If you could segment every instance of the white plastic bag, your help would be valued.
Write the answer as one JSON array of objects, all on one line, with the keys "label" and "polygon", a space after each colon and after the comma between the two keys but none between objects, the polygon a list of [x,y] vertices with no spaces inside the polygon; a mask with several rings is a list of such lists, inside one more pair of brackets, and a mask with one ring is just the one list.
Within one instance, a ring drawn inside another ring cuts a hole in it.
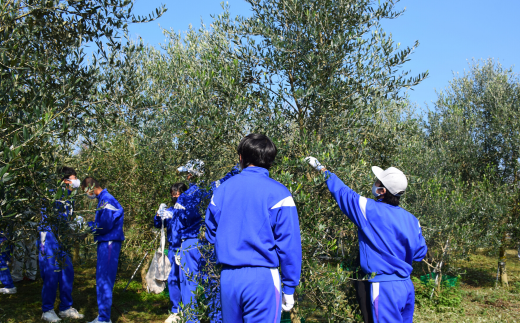
[{"label": "white plastic bag", "polygon": [[165,237],[163,227],[164,229],[164,219],[162,220],[161,237],[161,244],[160,249],[157,250],[154,257],[157,259],[157,269],[155,273],[155,279],[161,281],[165,281],[167,280],[171,270],[171,264],[168,258],[164,252],[165,248],[165,242],[166,238]]},{"label": "white plastic bag", "polygon": [[168,258],[164,252],[165,245],[164,224],[164,219],[162,220],[161,235],[161,244],[159,248],[155,253],[151,264],[146,277],[149,292],[158,293],[162,292],[165,288],[167,280],[171,270],[171,264]]},{"label": "white plastic bag", "polygon": [[157,268],[157,258],[155,253],[150,266],[146,276],[147,290],[148,292],[158,294],[162,292],[165,288],[167,284],[163,281],[159,281],[155,279],[155,275]]}]

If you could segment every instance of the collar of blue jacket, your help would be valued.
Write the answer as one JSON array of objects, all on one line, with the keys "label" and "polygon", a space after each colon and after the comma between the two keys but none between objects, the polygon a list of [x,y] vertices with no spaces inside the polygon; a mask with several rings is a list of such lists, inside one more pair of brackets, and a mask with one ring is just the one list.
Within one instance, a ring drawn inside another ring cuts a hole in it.
[{"label": "collar of blue jacket", "polygon": [[102,190],[99,194],[99,195],[96,196],[98,200],[101,200],[102,199],[104,195],[108,194],[108,192],[106,188]]},{"label": "collar of blue jacket", "polygon": [[242,170],[241,174],[248,175],[260,175],[269,176],[269,170],[266,169],[262,167],[254,166],[248,166],[248,167]]}]

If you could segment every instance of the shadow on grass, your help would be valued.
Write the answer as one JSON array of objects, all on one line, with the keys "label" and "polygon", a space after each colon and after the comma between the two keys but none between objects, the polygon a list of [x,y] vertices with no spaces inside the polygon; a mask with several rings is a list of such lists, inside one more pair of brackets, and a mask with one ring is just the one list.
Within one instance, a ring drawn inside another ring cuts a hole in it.
[{"label": "shadow on grass", "polygon": [[466,274],[462,275],[462,282],[472,287],[476,287],[480,288],[485,287],[495,287],[495,277],[487,270],[478,268],[462,267]]}]

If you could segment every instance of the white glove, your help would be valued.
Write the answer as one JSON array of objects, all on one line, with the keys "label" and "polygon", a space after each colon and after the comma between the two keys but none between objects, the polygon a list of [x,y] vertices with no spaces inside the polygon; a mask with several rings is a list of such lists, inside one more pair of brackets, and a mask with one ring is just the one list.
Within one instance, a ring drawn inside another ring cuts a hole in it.
[{"label": "white glove", "polygon": [[292,295],[288,295],[284,293],[283,296],[282,303],[282,307],[283,311],[288,312],[293,308],[294,304],[294,296]]},{"label": "white glove", "polygon": [[181,260],[180,255],[175,255],[175,262],[179,267],[181,264]]},{"label": "white glove", "polygon": [[168,206],[164,203],[163,203],[161,204],[160,205],[160,206],[156,214],[160,217],[162,218],[163,214],[163,212],[167,207]]},{"label": "white glove", "polygon": [[162,220],[169,219],[173,218],[173,214],[172,212],[167,210],[163,210],[162,213],[162,217],[160,218],[164,219]]},{"label": "white glove", "polygon": [[323,166],[322,166],[318,160],[314,157],[308,156],[310,157],[306,157],[305,160],[306,161],[314,168],[319,171],[323,169],[325,167]]},{"label": "white glove", "polygon": [[204,162],[198,159],[194,159],[196,160],[190,160],[186,165],[182,166],[177,169],[180,172],[188,172],[196,176],[202,176],[204,172]]},{"label": "white glove", "polygon": [[79,188],[81,183],[82,182],[78,179],[72,179],[71,181],[70,179],[71,185],[74,188]]}]

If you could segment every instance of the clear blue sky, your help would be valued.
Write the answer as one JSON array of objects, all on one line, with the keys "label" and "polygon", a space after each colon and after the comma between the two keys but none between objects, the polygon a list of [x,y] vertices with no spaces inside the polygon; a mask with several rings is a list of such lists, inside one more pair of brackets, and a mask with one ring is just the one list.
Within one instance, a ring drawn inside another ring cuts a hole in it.
[{"label": "clear blue sky", "polygon": [[[430,74],[429,78],[409,92],[410,99],[424,108],[426,103],[432,108],[431,102],[436,100],[436,90],[442,90],[453,77],[453,72],[463,73],[471,60],[492,57],[499,60],[505,68],[515,64],[515,72],[520,74],[520,0],[502,0],[498,1],[480,0],[403,0],[398,4],[398,8],[406,7],[406,11],[402,17],[384,22],[383,26],[387,33],[392,33],[394,40],[404,45],[413,45],[415,40],[419,40],[420,45],[404,68],[415,74],[428,70]],[[207,26],[212,22],[211,15],[216,15],[222,12],[220,0],[194,0],[186,1],[168,0],[164,1],[152,0],[135,0],[135,14],[147,14],[162,3],[166,4],[168,11],[163,17],[151,23],[130,26],[130,37],[136,39],[141,36],[145,43],[156,45],[165,41],[159,26],[168,29],[172,28],[176,31],[186,31],[189,25],[198,28],[202,18]],[[231,16],[241,15],[251,16],[250,7],[244,0],[229,0]]]}]

